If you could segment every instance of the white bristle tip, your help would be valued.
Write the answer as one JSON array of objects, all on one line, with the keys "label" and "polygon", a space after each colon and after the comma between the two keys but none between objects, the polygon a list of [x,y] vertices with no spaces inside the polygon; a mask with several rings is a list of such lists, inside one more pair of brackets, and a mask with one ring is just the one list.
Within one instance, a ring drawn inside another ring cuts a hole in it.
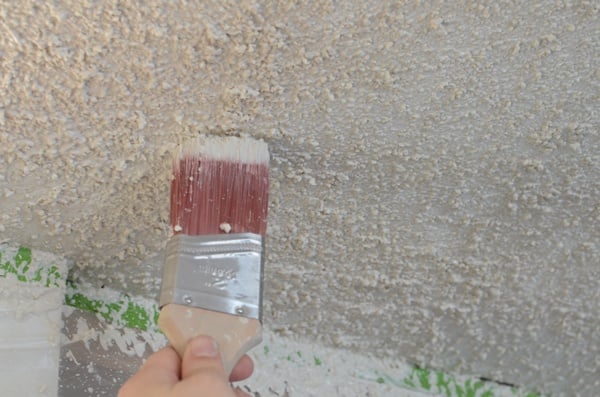
[{"label": "white bristle tip", "polygon": [[226,137],[212,137],[199,137],[181,147],[179,155],[179,158],[200,156],[219,161],[228,161],[251,164],[269,163],[269,154],[268,145],[263,141],[250,138]]}]

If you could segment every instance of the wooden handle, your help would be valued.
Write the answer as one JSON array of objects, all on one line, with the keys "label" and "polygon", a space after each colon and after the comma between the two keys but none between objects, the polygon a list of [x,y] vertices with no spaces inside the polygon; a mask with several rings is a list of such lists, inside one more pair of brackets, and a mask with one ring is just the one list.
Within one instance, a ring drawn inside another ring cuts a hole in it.
[{"label": "wooden handle", "polygon": [[198,335],[207,335],[213,337],[219,345],[227,378],[240,358],[252,348],[262,342],[262,326],[258,320],[198,308],[175,304],[168,304],[161,309],[158,321],[159,327],[182,358],[186,346],[189,340]]}]

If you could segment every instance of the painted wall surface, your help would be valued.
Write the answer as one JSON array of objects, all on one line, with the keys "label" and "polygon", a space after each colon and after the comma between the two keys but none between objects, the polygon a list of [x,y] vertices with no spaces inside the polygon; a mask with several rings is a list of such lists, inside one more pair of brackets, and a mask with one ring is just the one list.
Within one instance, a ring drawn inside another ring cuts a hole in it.
[{"label": "painted wall surface", "polygon": [[599,6],[594,1],[327,2],[280,2],[104,1],[2,2],[0,14],[0,238],[70,256],[83,276],[134,293],[155,296],[159,284],[160,256],[168,236],[167,211],[171,152],[181,140],[201,134],[248,134],[268,141],[272,152],[272,179],[266,276],[265,321],[279,332],[383,357],[396,356],[421,365],[496,379],[559,395],[589,395],[600,388],[600,83]]}]

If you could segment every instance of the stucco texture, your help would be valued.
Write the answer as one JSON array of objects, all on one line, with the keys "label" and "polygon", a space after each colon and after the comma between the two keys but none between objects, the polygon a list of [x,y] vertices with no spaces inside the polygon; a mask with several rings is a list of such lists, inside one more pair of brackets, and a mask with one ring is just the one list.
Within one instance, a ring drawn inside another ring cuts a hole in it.
[{"label": "stucco texture", "polygon": [[163,249],[168,235],[168,195],[171,154],[178,143],[197,135],[249,135],[269,142],[272,158],[264,323],[274,331],[382,357],[395,357],[420,365],[495,379],[555,395],[590,396],[600,388],[600,117],[600,32],[598,2],[584,1],[327,2],[299,2],[87,1],[4,1],[0,7],[0,240],[18,243],[69,256],[79,276],[135,293],[156,297]]}]

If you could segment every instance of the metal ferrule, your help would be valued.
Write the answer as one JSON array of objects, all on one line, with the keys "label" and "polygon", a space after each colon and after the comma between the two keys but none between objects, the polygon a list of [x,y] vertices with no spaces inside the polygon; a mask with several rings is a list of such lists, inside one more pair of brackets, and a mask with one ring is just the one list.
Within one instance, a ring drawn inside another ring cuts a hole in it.
[{"label": "metal ferrule", "polygon": [[191,236],[178,234],[172,237],[167,244],[166,256],[160,296],[160,307],[172,303],[211,310],[261,320],[262,293],[263,241],[261,235],[250,233],[241,233],[237,234],[226,234]]}]

